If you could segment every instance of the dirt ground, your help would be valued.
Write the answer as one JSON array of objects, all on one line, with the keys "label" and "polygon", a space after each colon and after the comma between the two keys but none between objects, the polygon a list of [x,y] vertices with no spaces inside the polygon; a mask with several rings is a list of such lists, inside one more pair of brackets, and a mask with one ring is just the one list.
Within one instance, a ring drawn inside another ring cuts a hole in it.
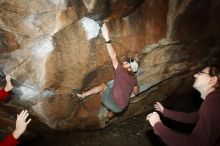
[{"label": "dirt ground", "polygon": [[148,122],[145,121],[145,118],[146,114],[143,114],[136,117],[134,117],[126,121],[120,123],[114,124],[113,124],[101,130],[95,131],[77,131],[59,132],[55,132],[48,135],[49,134],[41,135],[41,136],[21,144],[21,146],[138,146],[163,146],[163,145],[159,138],[155,135],[154,134]]}]

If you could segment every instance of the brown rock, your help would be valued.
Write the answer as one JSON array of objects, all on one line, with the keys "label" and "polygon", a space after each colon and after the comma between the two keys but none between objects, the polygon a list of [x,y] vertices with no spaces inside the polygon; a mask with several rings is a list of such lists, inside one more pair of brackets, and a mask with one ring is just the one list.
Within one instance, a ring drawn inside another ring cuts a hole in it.
[{"label": "brown rock", "polygon": [[[108,21],[108,26],[113,45],[116,49],[119,60],[121,60],[126,56],[134,56],[139,59],[140,67],[138,74],[138,82],[141,88],[141,94],[136,97],[131,98],[130,105],[123,115],[112,120],[117,121],[125,120],[130,117],[152,109],[152,105],[156,100],[163,101],[167,99],[179,90],[183,93],[191,89],[181,87],[184,85],[191,87],[192,78],[189,78],[194,72],[209,61],[218,63],[220,43],[218,36],[219,34],[219,10],[220,4],[214,0],[209,1],[187,0],[181,1],[167,0],[92,0],[72,1],[74,0],[46,1],[3,0],[0,4],[0,61],[1,67],[6,74],[12,72],[16,89],[14,90],[15,94],[9,104],[14,109],[19,106],[29,109],[37,122],[34,124],[44,123],[54,129],[95,129],[105,127],[104,120],[106,109],[101,105],[100,96],[99,94],[91,96],[83,102],[76,98],[72,92],[73,88],[83,91],[107,81],[113,79],[113,68],[109,57],[106,50],[105,43],[100,33],[95,39],[88,40],[87,33],[80,20],[84,17],[91,18],[98,22]],[[4,105],[2,108],[4,112],[0,112],[1,117],[6,116],[6,120],[10,120],[6,113],[10,113]]]}]

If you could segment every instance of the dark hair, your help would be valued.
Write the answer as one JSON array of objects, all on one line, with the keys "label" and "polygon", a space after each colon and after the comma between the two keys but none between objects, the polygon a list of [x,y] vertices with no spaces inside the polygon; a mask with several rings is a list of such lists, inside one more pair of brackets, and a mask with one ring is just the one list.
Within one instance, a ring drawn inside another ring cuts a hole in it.
[{"label": "dark hair", "polygon": [[132,61],[133,63],[135,59],[131,58],[127,58],[126,61],[130,64]]},{"label": "dark hair", "polygon": [[217,82],[215,86],[217,88],[219,88],[220,86],[220,65],[210,65],[209,68],[210,68],[209,71],[209,75],[213,77],[214,76],[218,77],[217,78]]}]

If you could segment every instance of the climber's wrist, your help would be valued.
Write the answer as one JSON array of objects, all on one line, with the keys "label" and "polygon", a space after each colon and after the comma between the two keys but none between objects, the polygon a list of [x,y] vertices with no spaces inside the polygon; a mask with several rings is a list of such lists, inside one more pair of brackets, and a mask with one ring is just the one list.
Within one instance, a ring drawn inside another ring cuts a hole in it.
[{"label": "climber's wrist", "polygon": [[108,40],[104,42],[107,44],[110,44],[111,42],[111,40],[109,38]]}]

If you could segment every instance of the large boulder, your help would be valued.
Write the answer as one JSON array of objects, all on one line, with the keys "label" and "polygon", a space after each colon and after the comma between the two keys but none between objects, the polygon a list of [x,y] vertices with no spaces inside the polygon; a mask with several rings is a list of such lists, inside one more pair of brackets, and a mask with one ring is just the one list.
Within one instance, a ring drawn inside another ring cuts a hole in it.
[{"label": "large boulder", "polygon": [[[41,124],[44,131],[49,127],[53,129],[96,129],[106,127],[104,120],[107,110],[102,105],[100,99],[100,95],[93,95],[82,101],[76,98],[74,91],[79,90],[84,91],[102,83],[113,79],[113,68],[109,57],[107,53],[106,46],[99,29],[99,24],[105,20],[109,29],[113,45],[117,53],[119,61],[126,56],[133,56],[139,60],[140,68],[137,75],[141,93],[135,97],[132,96],[128,107],[124,113],[111,122],[124,120],[132,116],[151,110],[152,106],[155,101],[162,101],[171,97],[175,93],[182,95],[191,89],[192,80],[192,76],[196,71],[209,62],[217,62],[220,53],[219,42],[220,4],[215,0],[185,0],[181,1],[169,0],[78,0],[80,1],[69,0],[45,1],[5,0],[0,2],[0,69],[5,73],[11,73],[13,78],[13,84],[15,87],[10,101],[2,104],[0,114],[1,115],[0,122],[12,131],[15,119],[12,115],[17,113],[23,108],[27,108],[31,113],[35,120],[34,125]],[[0,85],[4,86],[3,79]],[[0,132],[5,133],[5,128]],[[36,125],[33,129],[38,129]]]}]

